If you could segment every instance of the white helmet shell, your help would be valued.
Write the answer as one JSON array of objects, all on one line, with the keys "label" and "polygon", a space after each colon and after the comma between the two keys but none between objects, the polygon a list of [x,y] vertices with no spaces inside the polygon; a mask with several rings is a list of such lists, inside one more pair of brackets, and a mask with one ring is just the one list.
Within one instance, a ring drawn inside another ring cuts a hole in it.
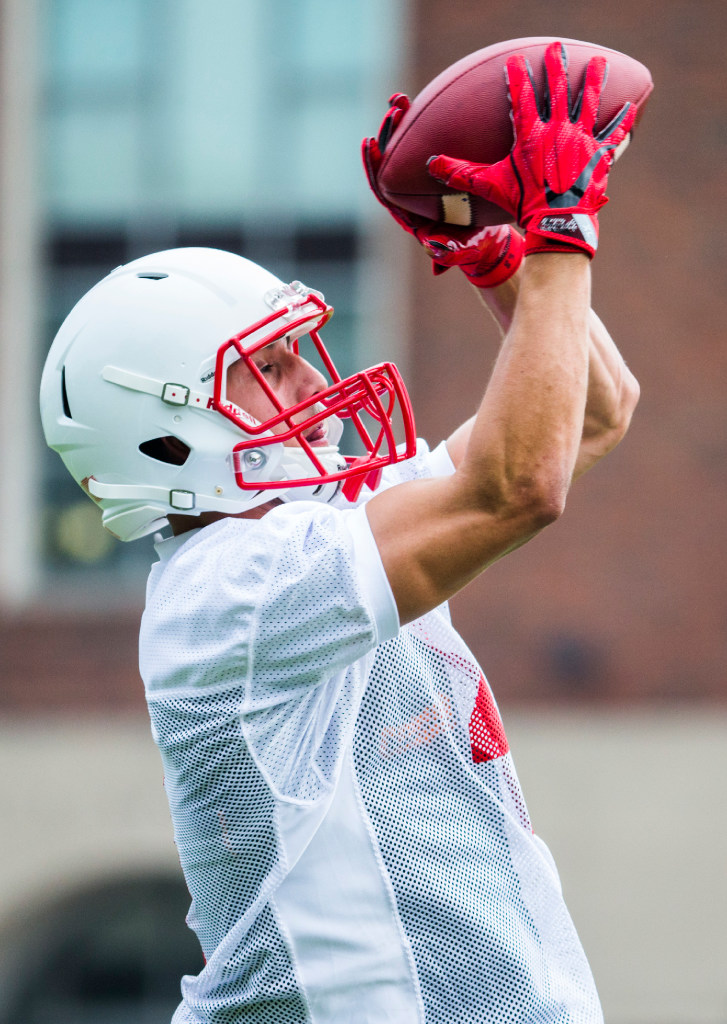
[{"label": "white helmet shell", "polygon": [[[335,436],[311,461],[306,452],[274,440],[276,434],[221,398],[220,369],[244,355],[243,337],[247,346],[288,334],[295,337],[309,332],[313,338],[332,312],[319,295],[300,285],[286,285],[265,269],[239,256],[214,249],[190,248],[162,251],[119,267],[90,290],[71,311],[50,347],[41,382],[41,416],[47,444],[59,453],[72,476],[102,507],[104,527],[122,540],[134,540],[162,527],[171,513],[194,515],[207,510],[237,515],[275,497],[331,499],[352,471],[363,481],[361,461],[339,456]],[[154,440],[175,437],[190,450],[185,460],[159,459]],[[379,443],[364,466],[374,468],[413,454],[413,421],[407,429],[406,455],[381,455]],[[410,409],[404,388],[402,405]],[[217,357],[224,347],[226,363]]]}]

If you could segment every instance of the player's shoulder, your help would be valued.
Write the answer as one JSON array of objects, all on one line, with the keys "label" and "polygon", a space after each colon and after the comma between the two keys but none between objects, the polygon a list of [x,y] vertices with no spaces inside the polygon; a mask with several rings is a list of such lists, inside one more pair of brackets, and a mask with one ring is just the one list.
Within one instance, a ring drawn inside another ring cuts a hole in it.
[{"label": "player's shoulder", "polygon": [[323,553],[329,556],[337,550],[350,552],[354,546],[352,536],[356,529],[356,510],[343,510],[321,503],[303,501],[283,504],[274,507],[259,519],[228,517],[184,535],[157,544],[159,559],[151,575],[166,579],[167,585],[176,585],[182,580],[186,586],[202,586],[212,580],[217,587],[234,578],[236,588],[242,585],[254,586],[255,582],[267,579],[281,563],[288,566],[298,565],[301,571]]},{"label": "player's shoulder", "polygon": [[417,449],[414,456],[384,469],[379,490],[414,479],[447,476],[454,472],[455,468],[449,455],[445,440],[431,450],[426,441],[420,438],[417,442]]}]

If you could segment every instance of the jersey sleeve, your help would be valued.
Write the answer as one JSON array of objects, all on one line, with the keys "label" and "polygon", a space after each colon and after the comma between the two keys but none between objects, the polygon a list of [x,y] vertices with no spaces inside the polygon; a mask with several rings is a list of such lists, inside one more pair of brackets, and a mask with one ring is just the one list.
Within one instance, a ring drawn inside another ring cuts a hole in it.
[{"label": "jersey sleeve", "polygon": [[152,716],[162,747],[200,749],[211,737],[239,735],[271,790],[284,797],[309,802],[330,791],[351,735],[377,645],[395,636],[399,627],[395,604],[363,508],[340,511],[321,504],[297,502],[275,508],[260,520],[228,519],[205,529],[173,553],[167,565],[153,576],[141,630],[140,663]]},{"label": "jersey sleeve", "polygon": [[292,503],[268,515],[266,542],[279,549],[272,567],[264,566],[254,584],[257,594],[250,638],[254,646],[254,686],[269,691],[267,700],[275,700],[274,693],[290,695],[317,685],[321,680],[350,665],[398,632],[398,619],[395,603],[363,507],[348,511],[335,511],[323,506]]}]

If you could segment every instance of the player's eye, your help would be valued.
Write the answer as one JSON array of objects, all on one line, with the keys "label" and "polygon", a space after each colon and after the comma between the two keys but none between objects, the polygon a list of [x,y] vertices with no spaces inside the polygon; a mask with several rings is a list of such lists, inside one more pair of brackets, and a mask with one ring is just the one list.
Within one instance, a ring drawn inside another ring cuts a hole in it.
[{"label": "player's eye", "polygon": [[[269,375],[278,369],[278,362],[267,362],[265,363],[258,363],[257,367],[260,372],[265,375]],[[290,350],[294,343],[287,335],[284,339],[280,339],[277,343],[269,346],[270,354],[276,353],[275,352],[276,345],[280,345],[282,343],[286,350]],[[280,353],[280,349],[278,349],[278,354]]]}]

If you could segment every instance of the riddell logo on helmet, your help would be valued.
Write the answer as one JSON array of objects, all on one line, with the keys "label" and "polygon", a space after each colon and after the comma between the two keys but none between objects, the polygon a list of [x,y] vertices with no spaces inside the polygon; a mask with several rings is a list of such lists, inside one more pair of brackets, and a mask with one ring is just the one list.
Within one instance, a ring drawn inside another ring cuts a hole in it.
[{"label": "riddell logo on helmet", "polygon": [[[243,409],[229,401],[225,401],[218,404],[218,409],[231,415],[238,419],[240,419],[252,426],[258,426],[258,421]],[[207,408],[212,408],[214,405],[214,399],[210,397]]]}]

